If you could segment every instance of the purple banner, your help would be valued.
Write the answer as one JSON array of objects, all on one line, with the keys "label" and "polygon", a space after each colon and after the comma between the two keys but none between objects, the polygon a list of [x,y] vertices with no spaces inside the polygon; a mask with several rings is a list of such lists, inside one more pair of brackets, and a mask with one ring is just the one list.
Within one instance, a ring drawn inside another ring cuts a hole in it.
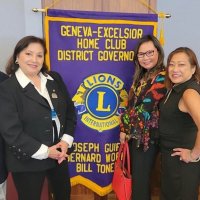
[{"label": "purple banner", "polygon": [[74,143],[75,151],[69,156],[69,162],[71,181],[72,185],[78,184],[82,184],[102,196],[108,194],[112,189],[111,185],[115,161],[119,145],[119,116],[126,105],[127,99],[127,92],[130,88],[134,71],[133,59],[134,57],[134,48],[138,39],[147,34],[152,34],[156,35],[157,25],[157,15],[151,14],[138,14],[116,13],[73,11],[53,10],[49,9],[45,21],[45,27],[48,50],[47,62],[52,70],[59,72],[63,78],[68,88],[77,111],[78,121]]}]

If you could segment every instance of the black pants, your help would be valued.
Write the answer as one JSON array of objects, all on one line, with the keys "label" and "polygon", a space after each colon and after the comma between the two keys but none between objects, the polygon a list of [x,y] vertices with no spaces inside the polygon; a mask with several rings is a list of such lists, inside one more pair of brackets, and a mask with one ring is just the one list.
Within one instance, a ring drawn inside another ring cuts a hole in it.
[{"label": "black pants", "polygon": [[143,147],[137,148],[136,147],[136,143],[133,139],[130,145],[132,170],[133,185],[132,194],[132,200],[150,200],[151,198],[150,185],[150,179],[153,168],[155,163],[156,157],[158,154],[158,149],[159,151],[158,145],[154,144],[149,144],[149,149],[145,152],[143,151]]},{"label": "black pants", "polygon": [[67,161],[63,161],[60,165],[58,165],[54,168],[45,171],[33,172],[16,172],[12,173],[14,184],[15,184],[18,195],[19,200],[40,200],[41,193],[45,177],[47,177],[48,182],[49,184],[50,190],[53,194],[55,200],[70,200],[70,195],[71,189],[69,176],[68,169],[68,165]]}]

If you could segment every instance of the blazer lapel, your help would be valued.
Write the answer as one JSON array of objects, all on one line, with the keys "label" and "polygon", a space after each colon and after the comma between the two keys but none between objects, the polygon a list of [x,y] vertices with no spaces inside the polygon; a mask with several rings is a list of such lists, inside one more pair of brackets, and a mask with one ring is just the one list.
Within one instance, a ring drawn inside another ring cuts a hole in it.
[{"label": "blazer lapel", "polygon": [[35,101],[47,107],[49,107],[48,103],[44,100],[42,96],[39,94],[31,83],[29,83],[23,90],[24,94]]},{"label": "blazer lapel", "polygon": [[58,96],[58,88],[56,86],[55,81],[51,80],[47,80],[46,86],[50,97],[52,103],[55,110],[57,111],[58,105],[58,99],[59,101]]}]

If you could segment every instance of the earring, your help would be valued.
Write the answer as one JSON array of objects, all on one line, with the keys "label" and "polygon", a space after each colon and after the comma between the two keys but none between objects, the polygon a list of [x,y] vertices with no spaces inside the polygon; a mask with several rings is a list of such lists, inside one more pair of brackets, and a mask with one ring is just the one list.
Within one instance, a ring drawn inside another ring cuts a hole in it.
[{"label": "earring", "polygon": [[16,59],[15,64],[19,64],[18,61],[18,59]]}]

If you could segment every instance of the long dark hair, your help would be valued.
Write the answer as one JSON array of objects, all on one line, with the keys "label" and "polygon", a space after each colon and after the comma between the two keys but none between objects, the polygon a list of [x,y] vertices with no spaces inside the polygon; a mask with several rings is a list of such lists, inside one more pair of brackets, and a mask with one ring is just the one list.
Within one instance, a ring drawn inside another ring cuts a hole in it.
[{"label": "long dark hair", "polygon": [[178,53],[184,53],[188,56],[189,62],[193,68],[194,66],[195,68],[195,73],[193,75],[194,79],[198,82],[200,83],[200,68],[196,55],[193,50],[187,47],[180,47],[176,49],[169,54],[167,60],[167,66],[165,82],[166,86],[167,89],[171,89],[173,86],[173,84],[169,78],[168,73],[168,69],[169,63],[170,63],[173,56]]},{"label": "long dark hair", "polygon": [[[8,75],[12,75],[16,72],[19,67],[20,66],[16,63],[15,62],[17,58],[17,57],[20,53],[22,51],[26,48],[27,48],[29,44],[34,43],[38,43],[42,46],[44,51],[44,55],[46,54],[47,50],[46,51],[46,46],[45,41],[41,38],[34,36],[25,36],[27,37],[23,37],[16,45],[13,54],[10,58],[6,66],[6,72]],[[48,69],[44,61],[43,68],[42,66],[41,72],[46,72]]]},{"label": "long dark hair", "polygon": [[145,76],[143,75],[147,75],[147,79],[149,78],[147,74],[147,70],[140,66],[137,55],[139,50],[140,46],[144,43],[151,41],[157,50],[158,52],[158,60],[156,66],[149,70],[149,73],[154,74],[154,73],[156,74],[164,68],[164,52],[162,47],[159,41],[155,36],[151,35],[146,35],[140,39],[135,49],[135,53],[134,60],[133,60],[135,64],[135,72],[133,78],[133,83],[137,83],[136,84]]},{"label": "long dark hair", "polygon": [[[162,47],[159,41],[155,36],[151,35],[144,35],[139,41],[135,49],[134,60],[133,60],[135,64],[135,72],[133,78],[133,85],[138,85],[139,81],[143,78],[144,78],[147,80],[153,76],[157,74],[165,68],[164,63],[164,52]],[[149,42],[150,40],[158,51],[158,60],[156,66],[155,65],[152,69],[148,71],[141,66],[140,66],[137,55],[140,47],[143,43]],[[131,103],[134,92],[132,87],[129,92],[129,96],[128,101],[129,99],[129,104]]]}]

